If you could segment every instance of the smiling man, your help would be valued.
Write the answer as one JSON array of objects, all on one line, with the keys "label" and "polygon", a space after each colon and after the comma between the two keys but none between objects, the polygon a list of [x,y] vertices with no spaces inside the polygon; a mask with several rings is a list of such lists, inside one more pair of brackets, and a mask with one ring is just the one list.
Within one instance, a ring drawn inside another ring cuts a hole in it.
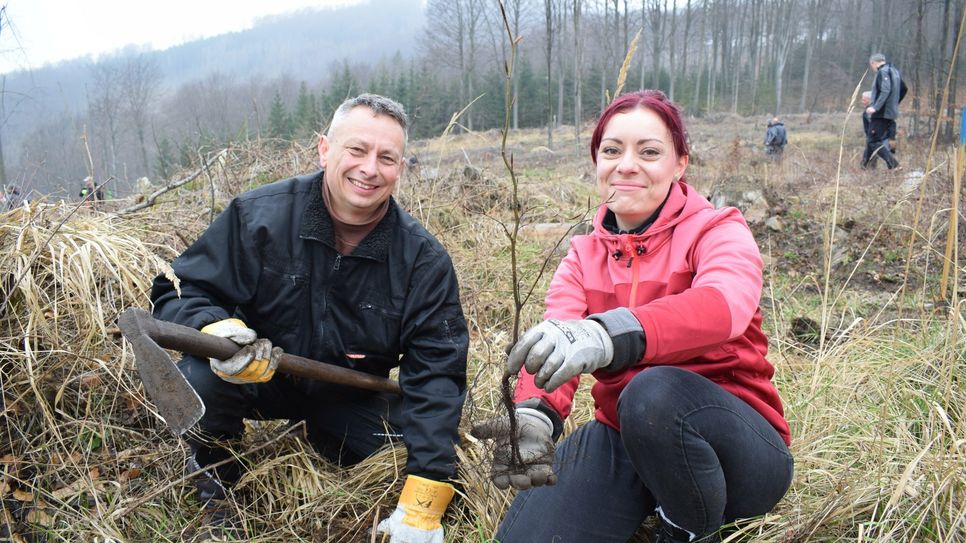
[{"label": "smiling man", "polygon": [[[179,367],[205,403],[206,411],[196,430],[186,435],[191,451],[189,472],[231,458],[222,442],[242,436],[244,418],[305,420],[309,440],[324,457],[344,465],[359,462],[391,441],[401,440],[408,448],[407,480],[395,512],[378,526],[395,543],[442,543],[441,518],[455,491],[449,481],[455,474],[455,445],[465,391],[468,337],[451,260],[443,246],[391,198],[404,166],[407,119],[401,105],[383,96],[363,94],[340,105],[318,147],[322,171],[269,184],[238,196],[198,240],[171,264],[180,286],[161,274],[151,289],[155,316],[228,338],[245,347],[228,361],[185,356]],[[279,350],[384,377],[398,366],[401,397],[275,374]],[[198,495],[213,523],[224,523],[226,489],[239,478],[239,464],[234,462],[213,468],[197,479]]]}]

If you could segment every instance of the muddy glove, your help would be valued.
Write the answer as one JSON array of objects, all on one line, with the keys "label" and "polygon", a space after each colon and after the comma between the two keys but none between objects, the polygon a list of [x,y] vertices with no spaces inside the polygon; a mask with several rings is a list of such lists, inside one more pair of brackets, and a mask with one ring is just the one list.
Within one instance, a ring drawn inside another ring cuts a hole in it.
[{"label": "muddy glove", "polygon": [[590,373],[607,366],[612,362],[614,349],[612,340],[602,325],[596,321],[587,319],[562,321],[551,319],[539,324],[528,330],[512,349],[508,358],[507,366],[510,373],[515,376],[524,365],[527,371],[535,376],[534,381],[535,385],[551,392],[580,373]]},{"label": "muddy glove", "polygon": [[505,489],[511,486],[518,490],[525,490],[532,487],[556,484],[556,476],[552,470],[555,446],[553,438],[553,424],[547,415],[536,409],[527,407],[516,407],[515,412],[517,424],[516,429],[521,465],[515,465],[510,437],[509,417],[499,417],[482,422],[472,428],[471,435],[479,439],[494,439],[491,467],[491,478],[498,488]]},{"label": "muddy glove", "polygon": [[409,474],[395,510],[391,516],[381,521],[377,527],[377,534],[390,534],[390,543],[445,543],[441,519],[456,491],[451,484],[415,476]]},{"label": "muddy glove", "polygon": [[236,384],[259,383],[270,381],[275,372],[282,349],[278,347],[273,347],[271,341],[267,339],[258,339],[255,331],[247,327],[244,322],[238,319],[230,318],[210,324],[202,328],[201,332],[229,339],[243,347],[230,358],[226,360],[209,358],[210,366],[213,372],[224,380]]}]

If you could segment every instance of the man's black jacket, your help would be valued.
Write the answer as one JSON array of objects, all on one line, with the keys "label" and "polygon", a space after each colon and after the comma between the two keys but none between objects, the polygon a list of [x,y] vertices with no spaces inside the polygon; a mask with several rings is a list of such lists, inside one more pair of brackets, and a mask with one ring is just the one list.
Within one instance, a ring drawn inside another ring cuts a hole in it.
[{"label": "man's black jacket", "polygon": [[[335,248],[333,224],[321,196],[322,171],[257,188],[234,199],[197,241],[172,263],[182,295],[178,296],[174,283],[163,275],[156,278],[151,292],[155,317],[195,328],[237,315],[253,329],[286,352],[386,377],[392,367],[400,366],[399,381],[404,394],[402,433],[409,452],[407,472],[436,479],[449,478],[455,473],[455,445],[465,391],[468,334],[459,300],[457,278],[448,252],[418,222],[391,200],[387,214],[350,255],[341,255]],[[308,393],[325,393],[328,384],[304,383]]]}]

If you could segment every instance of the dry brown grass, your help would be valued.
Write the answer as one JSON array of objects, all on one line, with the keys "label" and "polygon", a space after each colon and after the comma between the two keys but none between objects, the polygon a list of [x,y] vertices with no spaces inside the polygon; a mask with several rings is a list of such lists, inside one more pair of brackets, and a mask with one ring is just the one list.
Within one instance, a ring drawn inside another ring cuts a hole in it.
[{"label": "dry brown grass", "polygon": [[[741,182],[764,188],[787,225],[781,234],[755,227],[759,241],[771,264],[763,307],[772,342],[771,355],[795,440],[796,477],[790,492],[772,514],[733,526],[728,541],[798,542],[809,541],[966,541],[966,432],[964,426],[963,354],[961,307],[936,306],[933,281],[945,240],[944,192],[949,170],[935,172],[923,208],[929,220],[915,252],[913,288],[898,298],[896,283],[868,281],[869,270],[887,272],[894,244],[908,235],[915,201],[899,189],[899,177],[875,177],[843,168],[840,194],[829,193],[838,145],[825,134],[841,129],[841,116],[817,117],[806,127],[797,118],[787,119],[793,143],[780,169],[762,159],[758,147],[765,120],[725,117],[691,122],[697,157],[688,177],[702,191]],[[200,520],[191,485],[184,478],[185,451],[146,402],[127,347],[110,330],[118,313],[129,306],[146,307],[149,281],[206,226],[212,207],[217,212],[233,194],[297,171],[310,171],[316,160],[310,147],[273,152],[240,146],[197,182],[166,195],[149,210],[123,217],[83,209],[57,228],[69,209],[55,203],[0,216],[0,285],[8,306],[0,318],[0,377],[2,381],[2,537],[55,541],[179,541],[191,538]],[[507,179],[500,162],[498,133],[448,135],[446,141],[414,142],[420,161],[399,188],[398,199],[449,247],[459,273],[465,310],[471,329],[469,396],[463,426],[498,412],[501,365],[513,315],[505,241],[498,222],[507,220]],[[253,423],[236,452],[251,469],[232,495],[251,541],[368,541],[373,520],[392,511],[401,483],[405,451],[388,450],[351,469],[340,469],[322,460],[293,429],[281,423]],[[594,204],[589,161],[565,151],[542,149],[543,131],[524,131],[511,142],[528,223],[575,222]],[[462,489],[446,520],[448,541],[488,541],[512,496],[488,484],[483,449],[466,435],[460,452]],[[839,224],[852,221],[846,261],[835,270],[822,308],[823,232],[832,196],[839,198]],[[552,268],[561,255],[550,238],[521,237],[519,254],[526,282],[549,257]],[[820,318],[824,311],[839,332],[819,349],[790,334],[795,317]],[[568,432],[593,416],[586,382],[567,425]],[[524,324],[538,320],[548,275],[534,284],[535,299],[523,309]],[[916,168],[918,154],[911,146],[900,155],[907,170]],[[565,128],[554,135],[559,149],[573,149]],[[813,256],[802,260],[786,254],[794,249]],[[847,142],[847,162],[857,147]]]}]

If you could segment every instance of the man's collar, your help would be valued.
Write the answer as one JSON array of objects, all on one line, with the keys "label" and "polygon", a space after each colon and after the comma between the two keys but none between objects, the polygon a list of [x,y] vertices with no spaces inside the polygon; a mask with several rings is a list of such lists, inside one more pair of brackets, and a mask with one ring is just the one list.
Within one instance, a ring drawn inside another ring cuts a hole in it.
[{"label": "man's collar", "polygon": [[[324,181],[324,170],[317,177],[318,181],[314,183],[302,219],[299,236],[303,239],[310,239],[321,242],[335,249],[335,227],[326,206],[321,192]],[[391,195],[389,201],[389,206],[383,218],[352,252],[352,256],[366,257],[382,261],[386,259],[392,234],[398,223],[397,204]]]}]

